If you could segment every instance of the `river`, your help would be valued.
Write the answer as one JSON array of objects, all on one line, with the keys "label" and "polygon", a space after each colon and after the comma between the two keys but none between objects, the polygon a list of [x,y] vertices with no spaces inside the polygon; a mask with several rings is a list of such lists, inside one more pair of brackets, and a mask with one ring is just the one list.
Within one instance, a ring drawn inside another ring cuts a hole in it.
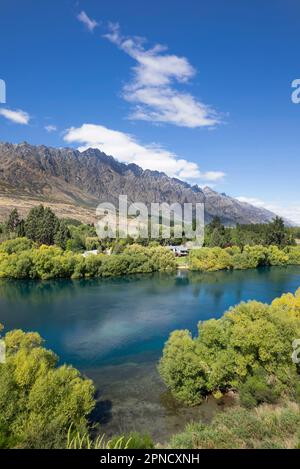
[{"label": "river", "polygon": [[201,418],[208,422],[213,414],[223,406],[224,402],[218,403],[212,399],[197,408],[186,408],[178,404],[166,390],[155,368],[168,335],[175,329],[189,329],[196,335],[198,321],[219,317],[230,307],[242,301],[253,299],[268,302],[285,292],[294,292],[300,285],[300,267],[290,266],[241,271],[206,273],[179,272],[175,274],[149,274],[107,279],[76,280],[28,281],[0,280],[0,322],[5,325],[5,330],[20,328],[26,331],[38,331],[45,340],[45,345],[59,355],[61,363],[72,364],[94,380],[97,388],[97,406],[92,418],[101,424],[102,431],[109,435],[134,430],[146,432],[162,443],[173,433],[182,430],[186,422]]}]

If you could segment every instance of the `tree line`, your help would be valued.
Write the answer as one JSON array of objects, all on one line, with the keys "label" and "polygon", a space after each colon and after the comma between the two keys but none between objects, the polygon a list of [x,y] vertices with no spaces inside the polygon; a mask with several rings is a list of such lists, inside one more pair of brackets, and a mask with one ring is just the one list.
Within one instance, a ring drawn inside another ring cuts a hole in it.
[{"label": "tree line", "polygon": [[176,269],[176,261],[172,252],[161,246],[155,247],[145,247],[137,245],[131,245],[126,248],[122,254],[109,256],[101,253],[95,255],[91,254],[84,257],[82,254],[70,251],[64,251],[60,247],[43,245],[37,246],[32,241],[27,238],[18,238],[6,241],[0,244],[0,278],[6,278],[24,279],[28,278],[37,279],[66,278],[83,278],[116,276],[128,274],[172,271]]},{"label": "tree line", "polygon": [[[78,252],[86,250],[96,250],[103,251],[108,248],[114,253],[121,253],[129,244],[139,244],[145,246],[153,245],[153,241],[149,238],[141,238],[133,239],[133,237],[99,240],[95,228],[92,224],[84,224],[77,220],[64,218],[59,219],[50,208],[40,205],[31,209],[25,219],[21,219],[17,209],[13,209],[4,223],[0,224],[0,241],[24,236],[40,245],[57,245],[63,249]],[[269,224],[239,224],[235,227],[225,227],[221,222],[220,218],[216,217],[205,227],[204,247],[224,247],[236,246],[241,247],[258,245],[269,246],[274,245],[281,248],[296,245],[295,239],[300,237],[300,228],[286,227],[282,218],[277,217]],[[155,243],[161,245],[175,245],[184,244],[187,240],[184,235],[180,238],[174,238],[174,234],[171,228],[171,239],[158,238]]]}]

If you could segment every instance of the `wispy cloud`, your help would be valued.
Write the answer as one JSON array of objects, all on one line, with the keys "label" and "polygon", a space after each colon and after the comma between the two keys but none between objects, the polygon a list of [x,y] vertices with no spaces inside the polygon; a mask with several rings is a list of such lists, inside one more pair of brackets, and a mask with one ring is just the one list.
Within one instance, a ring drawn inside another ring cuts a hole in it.
[{"label": "wispy cloud", "polygon": [[57,131],[57,127],[54,125],[47,125],[44,127],[47,132],[50,133]]},{"label": "wispy cloud", "polygon": [[110,129],[100,125],[90,124],[83,124],[81,127],[68,129],[64,136],[64,140],[69,143],[76,143],[81,144],[78,150],[82,151],[90,147],[99,149],[107,154],[115,157],[120,161],[127,163],[134,163],[140,166],[144,169],[156,170],[164,172],[169,176],[178,178],[189,182],[214,181],[218,181],[226,175],[220,171],[214,171],[202,172],[196,163],[188,161],[169,151],[156,144],[144,145],[140,143],[131,135],[118,131]]},{"label": "wispy cloud", "polygon": [[123,88],[123,98],[133,104],[134,108],[129,118],[156,122],[169,123],[179,126],[194,128],[198,127],[213,126],[220,121],[219,116],[211,107],[201,102],[189,93],[180,91],[177,86],[187,83],[197,72],[186,58],[166,53],[167,47],[158,44],[148,50],[144,46],[145,40],[138,37],[123,37],[118,24],[109,24],[109,31],[104,36],[136,61],[136,65],[132,67],[133,75],[132,81]]},{"label": "wispy cloud", "polygon": [[89,18],[89,16],[84,12],[86,11],[82,11],[77,15],[77,19],[85,25],[90,32],[94,32],[93,31],[98,25],[97,21],[96,21],[93,19]]},{"label": "wispy cloud", "polygon": [[29,123],[30,117],[28,113],[24,111],[20,110],[12,110],[5,108],[0,108],[0,114],[8,120],[15,123],[20,124],[26,125]]},{"label": "wispy cloud", "polygon": [[264,208],[274,213],[294,222],[300,226],[300,203],[295,202],[291,204],[282,205],[282,203],[274,202],[267,202],[257,198],[253,197],[240,196],[235,198],[241,202],[245,202],[260,208]]}]

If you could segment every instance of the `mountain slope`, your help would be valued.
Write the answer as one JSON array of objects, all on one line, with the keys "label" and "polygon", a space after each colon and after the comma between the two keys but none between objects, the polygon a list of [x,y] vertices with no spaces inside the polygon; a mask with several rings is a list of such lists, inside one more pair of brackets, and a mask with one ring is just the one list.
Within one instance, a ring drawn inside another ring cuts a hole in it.
[{"label": "mountain slope", "polygon": [[0,143],[0,216],[7,212],[8,201],[12,199],[12,205],[20,209],[22,214],[28,211],[28,205],[34,205],[41,202],[49,204],[58,211],[60,215],[67,216],[63,212],[70,210],[75,217],[77,207],[78,219],[83,219],[84,214],[94,218],[96,204],[106,201],[117,204],[119,194],[127,194],[129,202],[143,202],[148,204],[152,202],[185,203],[205,202],[205,210],[206,222],[217,214],[225,224],[246,223],[266,223],[276,216],[269,211],[240,202],[233,198],[216,192],[209,188],[202,189],[197,186],[192,186],[175,178],[171,178],[160,172],[156,171],[145,170],[133,164],[126,165],[96,149],[89,149],[83,152],[67,148],[60,149],[43,146],[33,146],[26,143],[16,144]]}]

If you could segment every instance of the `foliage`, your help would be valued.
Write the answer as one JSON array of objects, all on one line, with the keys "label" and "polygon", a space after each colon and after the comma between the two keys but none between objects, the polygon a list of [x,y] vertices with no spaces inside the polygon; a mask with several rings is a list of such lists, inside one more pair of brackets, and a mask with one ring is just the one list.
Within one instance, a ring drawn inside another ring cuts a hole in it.
[{"label": "foliage", "polygon": [[0,244],[0,253],[12,254],[13,253],[20,253],[27,250],[31,249],[34,245],[32,241],[25,237],[21,238],[17,238],[10,240],[5,241]]},{"label": "foliage", "polygon": [[21,448],[45,448],[64,447],[68,429],[72,423],[76,431],[84,431],[87,427],[87,418],[94,406],[94,388],[91,381],[83,378],[77,370],[70,366],[65,365],[57,367],[58,358],[53,352],[42,347],[43,339],[36,333],[26,333],[20,330],[14,330],[6,334],[4,339],[6,344],[6,363],[0,365],[0,441],[2,446],[15,446]]},{"label": "foliage", "polygon": [[288,259],[287,263],[291,265],[300,265],[300,248],[299,246],[293,247],[295,246],[289,246],[284,249],[285,254],[287,255]]},{"label": "foliage", "polygon": [[300,246],[291,246],[281,249],[276,246],[266,246],[258,245],[256,246],[246,246],[242,249],[237,246],[229,247],[222,249],[217,247],[213,248],[204,247],[204,248],[191,250],[188,259],[190,269],[196,271],[215,271],[229,269],[239,270],[256,268],[260,266],[283,266],[288,264],[292,265],[296,265],[300,264]]},{"label": "foliage", "polygon": [[223,247],[235,245],[243,248],[248,245],[251,246],[260,245],[267,246],[274,245],[282,248],[289,245],[294,245],[296,236],[300,235],[300,231],[293,228],[289,228],[285,227],[284,222],[282,218],[276,217],[272,222],[264,224],[237,224],[236,227],[225,227],[219,218],[215,217],[205,228],[205,247]]},{"label": "foliage", "polygon": [[245,407],[249,408],[253,408],[257,406],[262,403],[274,403],[278,400],[279,396],[279,391],[271,380],[268,380],[268,376],[264,369],[256,369],[253,374],[248,376],[244,383],[242,383],[239,389],[239,395],[241,404]]},{"label": "foliage", "polygon": [[300,414],[298,405],[289,403],[282,407],[277,407],[263,406],[255,410],[249,410],[239,407],[231,408],[224,412],[218,413],[210,424],[206,425],[200,422],[188,424],[184,432],[173,436],[170,441],[169,448],[180,449],[253,449],[297,448],[299,439]]},{"label": "foliage", "polygon": [[70,231],[67,225],[64,221],[59,221],[58,224],[53,240],[55,244],[65,250],[67,246],[67,243],[71,235],[70,236]]},{"label": "foliage", "polygon": [[109,439],[106,438],[105,434],[100,435],[93,439],[90,437],[89,433],[84,433],[83,435],[79,432],[74,432],[71,425],[68,432],[66,448],[69,449],[153,449],[154,445],[152,440],[150,436],[140,434],[137,432],[130,433],[128,436],[123,435],[121,436],[116,436]]},{"label": "foliage", "polygon": [[68,250],[77,251],[91,250],[100,248],[100,242],[97,236],[94,226],[90,225],[81,224],[79,225],[69,225],[70,238],[67,242],[67,246],[66,246]]},{"label": "foliage", "polygon": [[23,225],[23,221],[21,220],[18,212],[17,209],[13,209],[10,214],[6,223],[6,229],[8,233],[12,234],[12,233],[17,235],[18,236],[22,236],[23,234],[24,227]]},{"label": "foliage", "polygon": [[71,425],[68,431],[67,438],[66,448],[69,449],[129,449],[130,439],[131,438],[127,439],[123,436],[115,438],[110,440],[106,439],[105,434],[99,435],[94,441],[90,436],[88,432],[81,434],[78,430],[74,435],[74,431]]},{"label": "foliage", "polygon": [[32,208],[29,213],[25,222],[25,233],[28,238],[40,244],[47,244],[49,245],[54,244],[54,240],[56,233],[59,228],[59,221],[53,211],[48,207],[45,208],[43,205],[39,205],[39,206]]},{"label": "foliage", "polygon": [[[152,439],[149,435],[145,434],[142,434],[138,432],[132,432],[127,435],[123,436],[124,440],[126,441],[126,445],[127,449],[152,449],[154,448],[154,444]],[[116,436],[111,439],[111,445],[116,445],[117,443],[122,437]]]},{"label": "foliage", "polygon": [[239,270],[243,269],[256,268],[263,265],[268,265],[269,261],[267,255],[267,248],[258,245],[259,246],[245,246],[241,252],[233,254],[232,259],[232,264],[233,268]]},{"label": "foliage", "polygon": [[270,245],[274,245],[280,247],[284,247],[287,243],[287,235],[283,219],[279,217],[276,217],[273,221],[273,222],[269,224],[269,227],[267,235],[267,244]]},{"label": "foliage", "polygon": [[84,257],[80,254],[69,251],[64,251],[60,248],[56,246],[49,246],[43,245],[39,247],[31,247],[32,243],[24,238],[4,242],[0,247],[0,277],[17,278],[34,278],[38,279],[63,278],[103,277],[123,275],[123,274],[144,273],[158,271],[170,271],[176,269],[176,261],[172,252],[165,248],[161,247],[154,247],[150,248],[134,245],[127,247],[122,254],[109,256],[104,254],[92,255]]},{"label": "foliage", "polygon": [[228,269],[232,266],[230,254],[225,250],[218,247],[211,248],[207,248],[203,247],[205,248],[191,250],[189,256],[189,266],[191,270],[210,271],[215,271],[219,270]]},{"label": "foliage", "polygon": [[[299,382],[296,365],[291,361],[291,345],[293,340],[300,336],[300,312],[299,303],[300,291],[294,295],[286,295],[269,305],[253,301],[242,303],[231,309],[218,320],[214,319],[199,323],[197,337],[193,339],[188,331],[176,331],[171,334],[165,346],[159,366],[159,371],[167,386],[176,397],[188,404],[197,404],[209,393],[224,393],[230,390],[240,390],[243,384],[244,395],[251,393],[259,403],[262,399],[262,375],[258,375],[262,371],[265,375],[265,383],[271,384],[276,394],[281,395],[285,393],[291,396]],[[265,395],[269,394],[265,388]],[[259,387],[261,394],[259,398]]]}]

